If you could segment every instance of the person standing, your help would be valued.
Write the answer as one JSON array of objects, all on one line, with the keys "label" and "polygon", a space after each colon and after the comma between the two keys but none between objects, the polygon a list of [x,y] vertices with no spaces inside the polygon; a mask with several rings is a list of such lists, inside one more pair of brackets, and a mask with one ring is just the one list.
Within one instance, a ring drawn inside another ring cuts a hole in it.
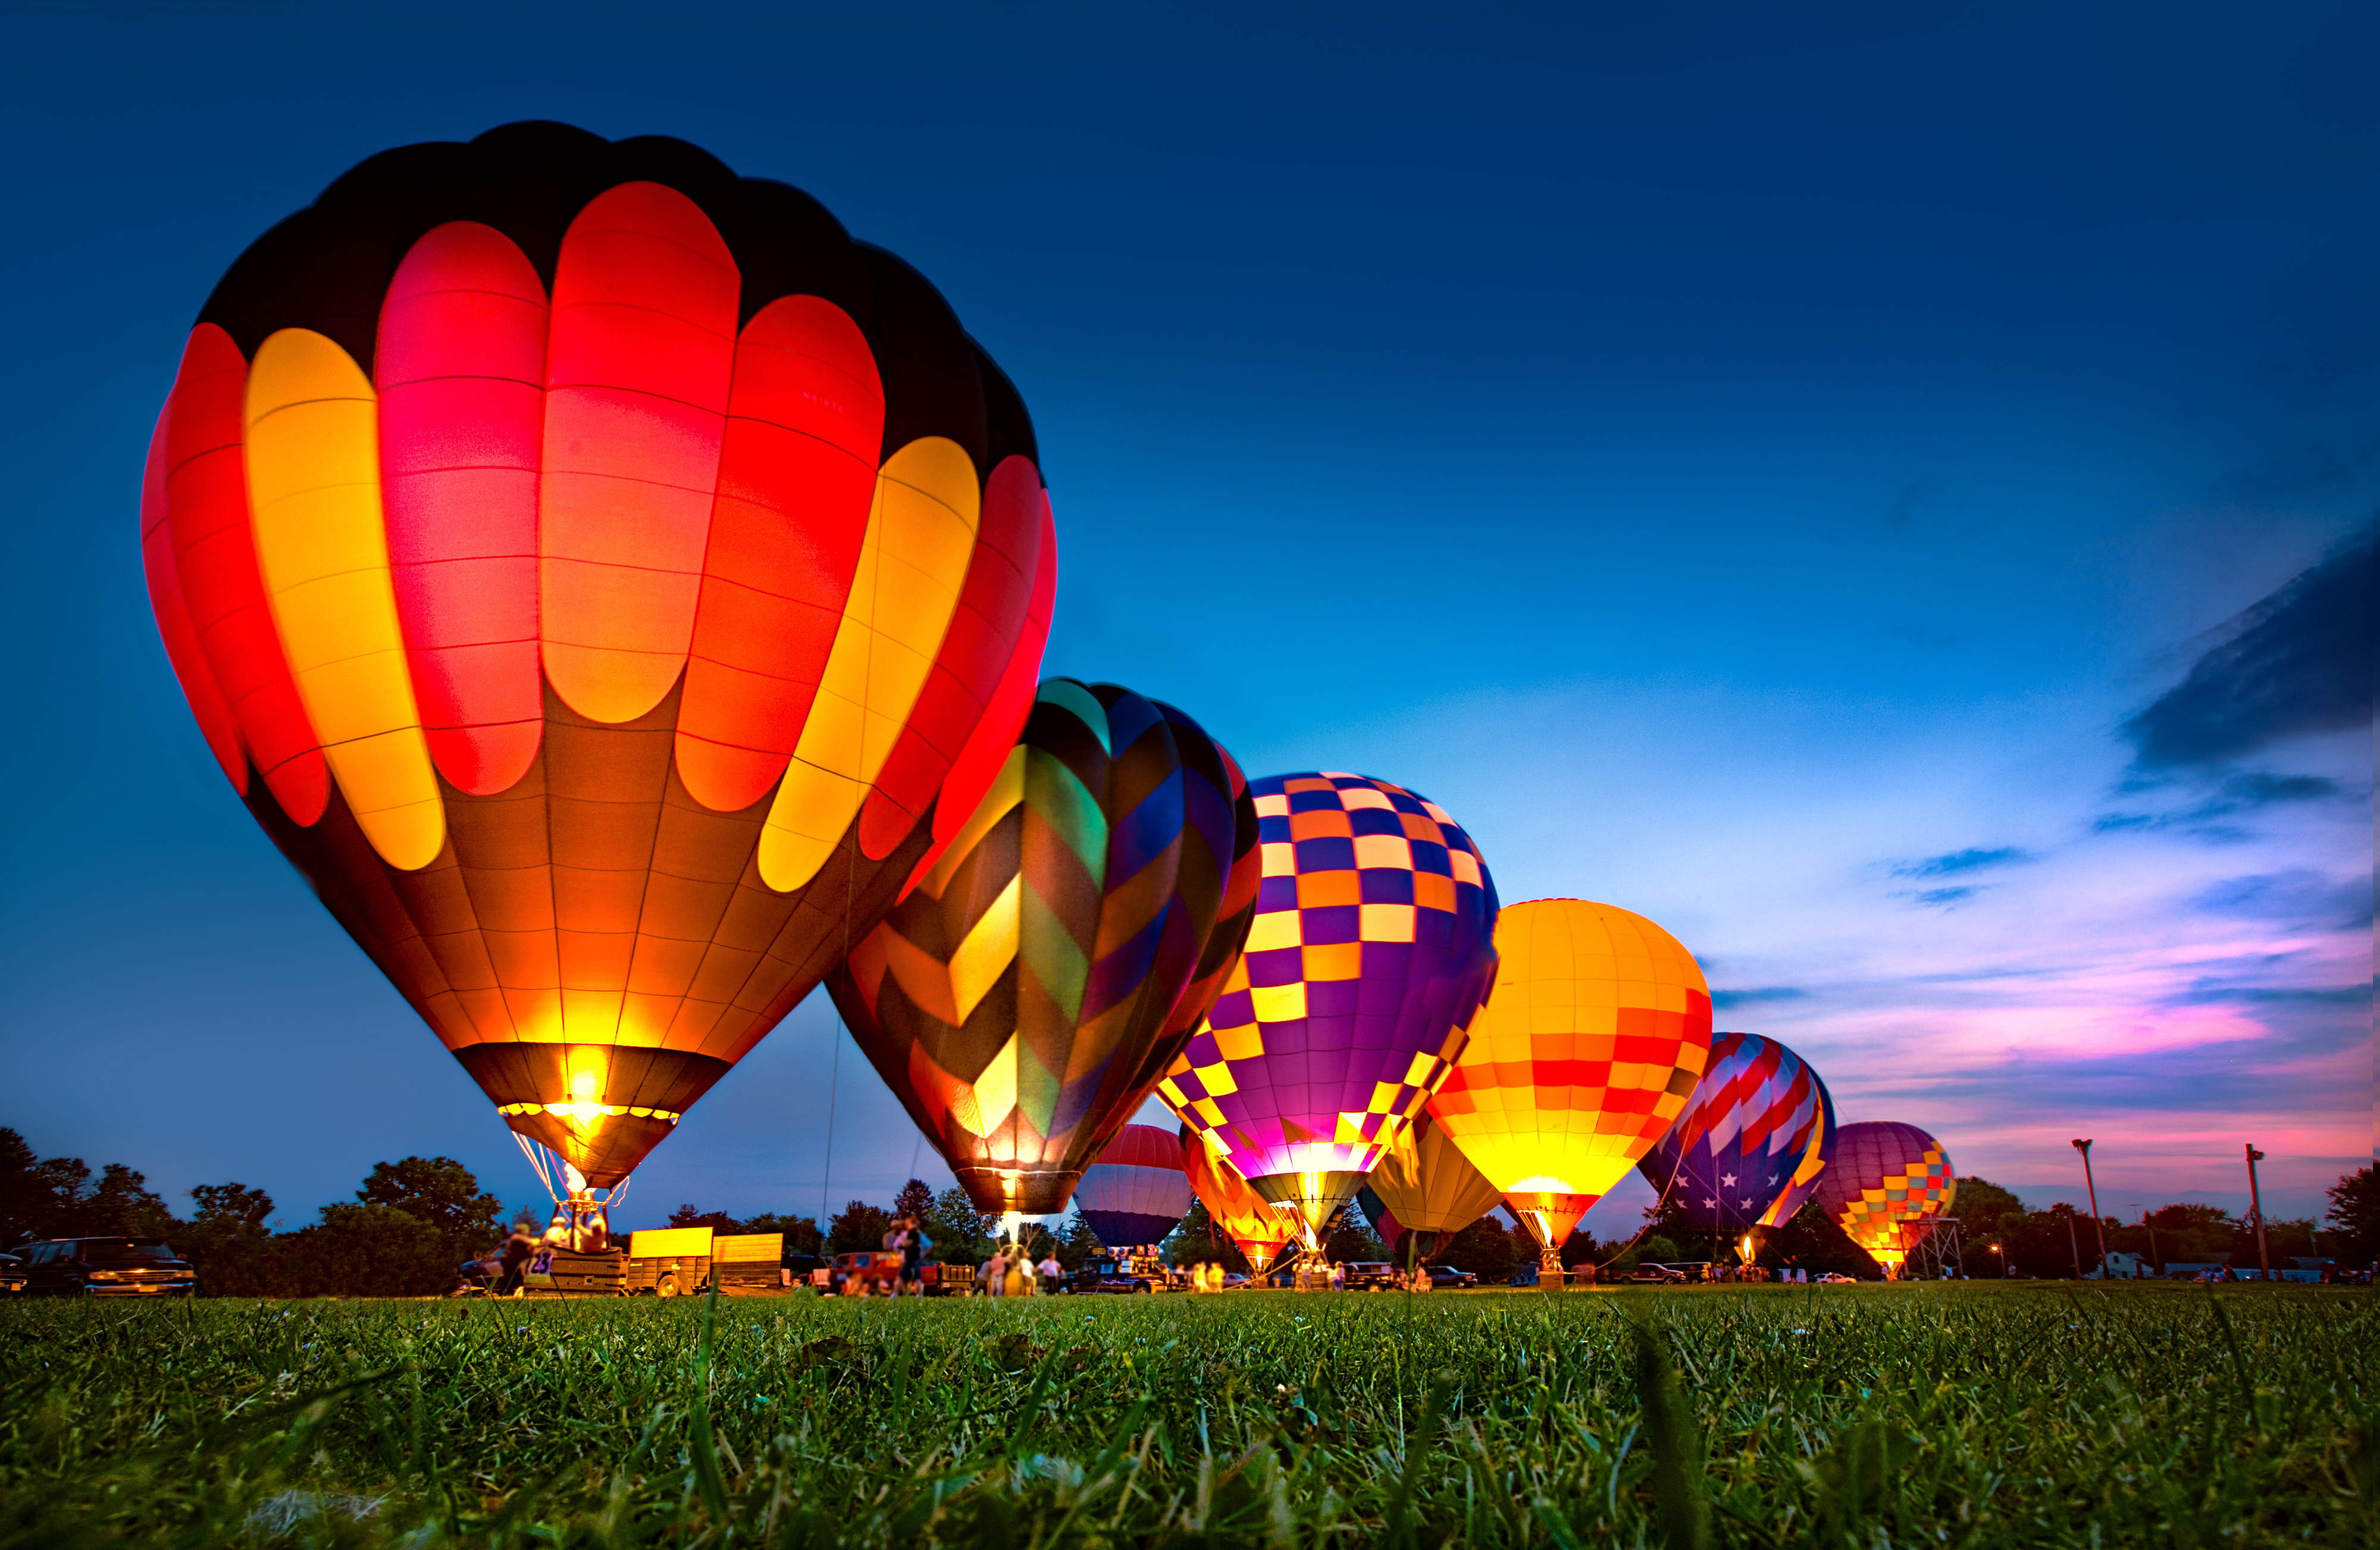
[{"label": "person standing", "polygon": [[498,1255],[501,1273],[494,1289],[494,1295],[503,1296],[519,1295],[523,1289],[522,1278],[526,1265],[538,1248],[537,1229],[530,1219],[525,1217],[518,1220]]},{"label": "person standing", "polygon": [[1012,1244],[1002,1244],[1002,1257],[1004,1295],[1013,1297],[1026,1295],[1026,1290],[1022,1267],[1024,1250]]},{"label": "person standing", "polygon": [[1006,1295],[1009,1267],[1007,1244],[996,1244],[992,1254],[986,1262],[987,1294],[992,1297],[1002,1297]]},{"label": "person standing", "polygon": [[899,1219],[900,1238],[899,1247],[903,1256],[900,1268],[900,1290],[902,1294],[923,1297],[922,1273],[925,1253],[931,1247],[916,1216],[905,1216]]},{"label": "person standing", "polygon": [[1045,1251],[1045,1255],[1038,1266],[1041,1290],[1044,1293],[1052,1293],[1060,1284],[1063,1276],[1063,1269],[1057,1258],[1052,1246]]}]

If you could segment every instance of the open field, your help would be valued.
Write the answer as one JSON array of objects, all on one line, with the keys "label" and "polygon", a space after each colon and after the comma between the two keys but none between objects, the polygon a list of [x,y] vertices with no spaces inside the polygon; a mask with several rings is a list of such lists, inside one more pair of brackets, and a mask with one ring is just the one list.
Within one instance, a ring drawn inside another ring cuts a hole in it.
[{"label": "open field", "polygon": [[0,1544],[2205,1544],[2380,1543],[2380,1475],[2367,1380],[2380,1329],[2368,1291],[1969,1285],[1405,1296],[1289,1294],[943,1302],[755,1299],[671,1302],[29,1303],[0,1307]]}]

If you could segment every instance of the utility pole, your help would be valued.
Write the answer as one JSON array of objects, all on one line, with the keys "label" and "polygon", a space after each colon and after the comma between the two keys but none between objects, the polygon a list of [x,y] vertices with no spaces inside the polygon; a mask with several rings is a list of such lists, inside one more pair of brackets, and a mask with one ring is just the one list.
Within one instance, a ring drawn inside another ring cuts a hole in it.
[{"label": "utility pole", "polygon": [[2266,1156],[2250,1144],[2244,1144],[2244,1150],[2251,1186],[2252,1215],[2259,1257],[2260,1269],[2265,1281],[2271,1280],[2271,1269],[2255,1165]]},{"label": "utility pole", "polygon": [[2104,1225],[2095,1200],[2095,1186],[2093,1180],[2090,1160],[2091,1139],[2073,1139],[2070,1144],[2082,1156],[2086,1176],[2086,1191],[2097,1237],[2101,1277],[2106,1278],[2106,1238]]},{"label": "utility pole", "polygon": [[2141,1212],[2142,1224],[2147,1232],[2150,1257],[2155,1274],[2161,1279],[2164,1274],[2162,1261],[2157,1250],[2153,1219],[2143,1205],[2138,1203],[2132,1203],[2133,1208]]},{"label": "utility pole", "polygon": [[2072,1254],[2075,1278],[2079,1279],[2082,1276],[2079,1253],[2079,1240],[2076,1234],[2073,1217],[2070,1214],[2069,1217],[2070,1238],[2070,1245]]}]

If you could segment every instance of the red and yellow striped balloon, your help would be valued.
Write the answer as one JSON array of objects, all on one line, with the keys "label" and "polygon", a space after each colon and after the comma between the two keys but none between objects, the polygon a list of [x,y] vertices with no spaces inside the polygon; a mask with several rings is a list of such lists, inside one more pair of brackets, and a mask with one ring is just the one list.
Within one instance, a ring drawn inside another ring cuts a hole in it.
[{"label": "red and yellow striped balloon", "polygon": [[1429,1111],[1532,1232],[1548,1265],[1580,1218],[1658,1140],[1687,1102],[1706,1064],[1713,1030],[1707,983],[1687,949],[1652,921],[1615,906],[1559,898],[1508,905],[1499,918],[1494,943],[1500,958],[1495,988],[1450,1077],[1430,1101]]},{"label": "red and yellow striped balloon", "polygon": [[556,125],[514,125],[465,145],[409,146],[366,162],[242,255],[200,313],[152,444],[142,512],[143,552],[161,636],[208,745],[261,823],[518,1130],[551,1145],[598,1185],[616,1181],[862,937],[977,807],[1029,712],[1054,592],[1055,538],[1024,406],[928,285],[892,257],[852,242],[822,208],[783,185],[744,179],[682,141],[603,139]]}]

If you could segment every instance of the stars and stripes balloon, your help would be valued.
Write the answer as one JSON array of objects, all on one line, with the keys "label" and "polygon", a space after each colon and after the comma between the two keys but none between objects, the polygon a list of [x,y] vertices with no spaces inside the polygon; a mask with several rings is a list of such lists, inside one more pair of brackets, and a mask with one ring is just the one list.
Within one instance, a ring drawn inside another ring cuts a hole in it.
[{"label": "stars and stripes balloon", "polygon": [[1500,962],[1494,992],[1451,1077],[1431,1101],[1429,1111],[1535,1236],[1548,1266],[1580,1218],[1645,1152],[1683,1108],[1700,1076],[1710,1047],[1712,1011],[1706,982],[1691,953],[1657,924],[1617,906],[1557,898],[1506,907],[1495,931]]},{"label": "stars and stripes balloon", "polygon": [[1182,1148],[1174,1131],[1145,1124],[1128,1124],[1120,1129],[1084,1174],[1074,1193],[1075,1205],[1102,1244],[1114,1248],[1161,1242],[1179,1224],[1195,1196],[1184,1169]]},{"label": "stars and stripes balloon", "polygon": [[1245,781],[1228,754],[1183,712],[1119,686],[1058,678],[1042,684],[1023,733],[999,766],[990,791],[915,888],[858,941],[827,984],[855,1038],[981,1211],[1038,1215],[1062,1210],[1082,1174],[1180,1051],[1217,995],[1245,936],[1257,886],[1257,821]]},{"label": "stars and stripes balloon", "polygon": [[1208,1018],[1159,1086],[1160,1096],[1265,1199],[1296,1215],[1308,1243],[1345,1204],[1399,1128],[1417,1114],[1461,1052],[1493,972],[1497,898],[1477,846],[1442,808],[1403,787],[1354,774],[1325,772],[1269,777],[1250,784],[1261,838],[1262,877],[1245,952]]},{"label": "stars and stripes balloon", "polygon": [[1782,1043],[1754,1035],[1730,1032],[1714,1035],[1706,1069],[1683,1111],[1638,1165],[1639,1172],[1695,1227],[1733,1236],[1748,1229],[1780,1227],[1814,1193],[1838,1132],[1831,1100],[1816,1072]]},{"label": "stars and stripes balloon", "polygon": [[1054,539],[1030,423],[1015,393],[926,281],[785,185],[743,178],[689,144],[528,124],[371,157],[243,253],[200,311],[152,444],[142,504],[142,553],[164,645],[207,744],[259,822],[518,1131],[550,1146],[597,1186],[615,1181],[856,942],[978,806],[1029,709],[1054,590]]},{"label": "stars and stripes balloon", "polygon": [[1936,1218],[1948,1214],[1956,1197],[1956,1173],[1944,1145],[1919,1128],[1900,1122],[1869,1121],[1842,1126],[1837,1133],[1832,1156],[1815,1181],[1815,1204],[1896,1279],[1908,1254],[1934,1232]]}]

